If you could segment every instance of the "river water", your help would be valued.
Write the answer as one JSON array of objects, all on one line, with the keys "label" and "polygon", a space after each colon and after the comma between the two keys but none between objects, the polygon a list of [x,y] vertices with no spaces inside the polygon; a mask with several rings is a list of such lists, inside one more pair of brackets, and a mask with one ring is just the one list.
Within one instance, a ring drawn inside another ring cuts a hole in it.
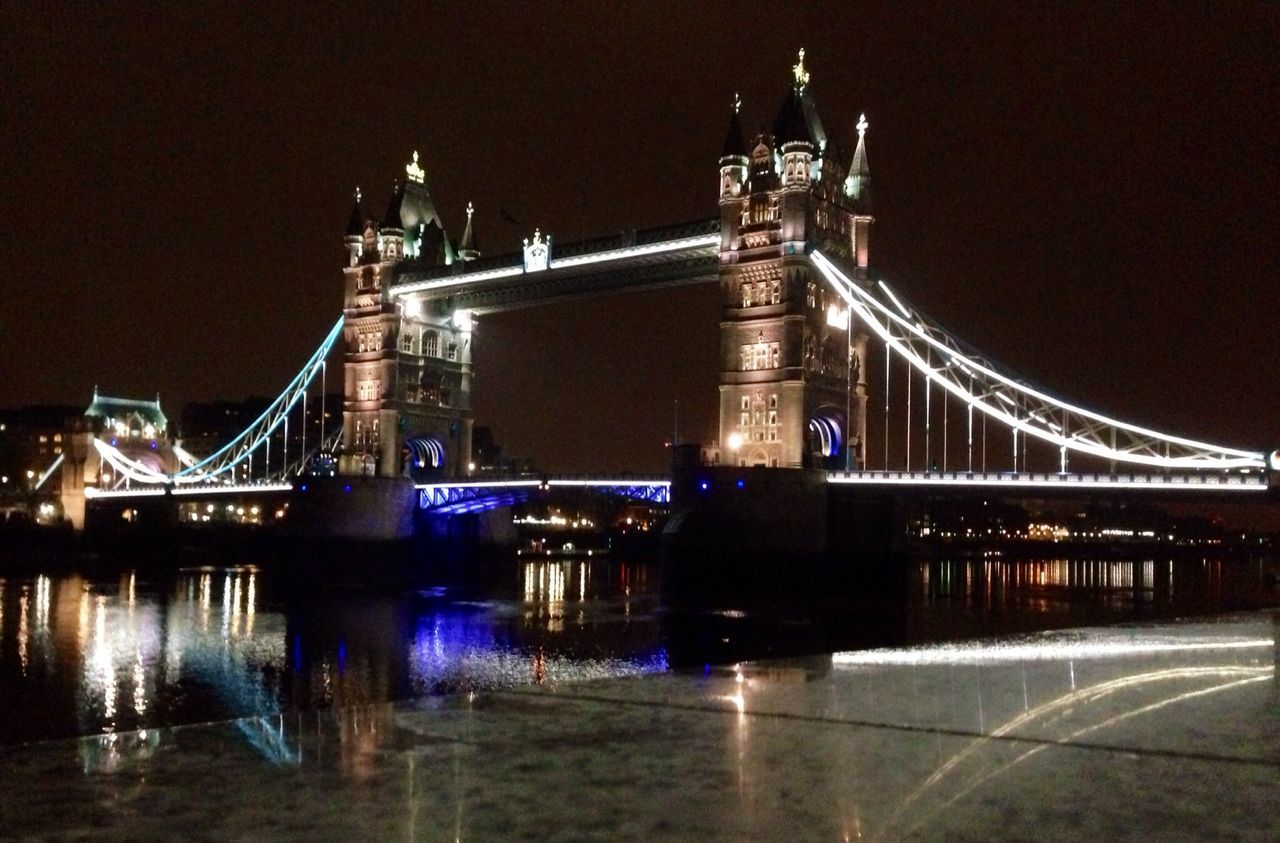
[{"label": "river water", "polygon": [[658,567],[614,558],[498,562],[465,586],[422,582],[387,586],[376,579],[311,577],[305,589],[270,564],[136,569],[126,564],[79,574],[72,563],[0,575],[0,745],[500,687],[689,669],[775,656],[892,646],[1065,627],[1214,613],[1280,605],[1272,567],[1257,559],[1017,560],[990,557],[910,563],[872,586],[852,588],[845,595],[690,604],[665,600]]}]

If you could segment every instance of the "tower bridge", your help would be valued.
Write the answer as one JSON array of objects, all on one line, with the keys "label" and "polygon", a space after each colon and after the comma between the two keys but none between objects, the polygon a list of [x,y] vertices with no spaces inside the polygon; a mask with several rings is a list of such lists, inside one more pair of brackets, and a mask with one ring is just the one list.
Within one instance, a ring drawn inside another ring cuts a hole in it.
[{"label": "tower bridge", "polygon": [[822,124],[801,54],[772,126],[751,136],[744,131],[736,97],[716,170],[714,218],[567,243],[537,229],[512,253],[482,256],[470,204],[461,238],[449,237],[415,152],[381,217],[367,214],[358,190],[345,236],[343,316],[293,382],[252,428],[214,455],[169,474],[136,472],[140,485],[212,483],[276,437],[317,376],[323,381],[329,349],[342,337],[343,406],[336,474],[398,481],[422,508],[446,513],[519,495],[471,476],[474,320],[489,314],[546,303],[691,284],[718,284],[721,304],[720,344],[717,439],[704,450],[727,483],[734,469],[803,469],[831,488],[1065,492],[1263,499],[1275,495],[1280,452],[1212,444],[1140,426],[1063,399],[1006,370],[947,330],[872,269],[870,243],[874,217],[865,115],[857,123],[847,156]]}]

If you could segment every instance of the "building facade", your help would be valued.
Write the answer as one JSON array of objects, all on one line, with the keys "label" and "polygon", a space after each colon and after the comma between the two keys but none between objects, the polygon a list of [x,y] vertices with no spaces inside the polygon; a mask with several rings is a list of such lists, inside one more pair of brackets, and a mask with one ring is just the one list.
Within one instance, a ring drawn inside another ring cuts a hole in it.
[{"label": "building facade", "polygon": [[477,258],[469,206],[464,238],[455,245],[446,234],[428,191],[416,151],[403,180],[396,186],[382,221],[364,215],[358,192],[345,239],[344,296],[343,430],[338,469],[341,474],[389,477],[467,474],[470,466],[473,418],[471,407],[471,314],[453,310],[451,299],[435,299],[425,303],[394,299],[389,290],[400,268],[440,265]]},{"label": "building facade", "polygon": [[719,457],[723,463],[755,466],[852,468],[864,465],[867,387],[864,366],[868,337],[852,320],[843,302],[809,266],[806,253],[814,247],[845,258],[866,280],[870,215],[870,180],[865,147],[866,119],[859,121],[857,148],[848,166],[826,135],[810,93],[802,50],[793,82],[770,131],[762,130],[748,141],[743,132],[736,100],[720,163],[719,201],[721,216],[720,285],[722,292]]}]

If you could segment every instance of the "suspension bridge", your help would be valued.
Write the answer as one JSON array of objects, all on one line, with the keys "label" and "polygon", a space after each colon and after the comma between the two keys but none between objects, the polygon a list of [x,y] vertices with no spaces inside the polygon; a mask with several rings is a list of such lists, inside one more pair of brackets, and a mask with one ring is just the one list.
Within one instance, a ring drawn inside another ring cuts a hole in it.
[{"label": "suspension bridge", "polygon": [[[346,233],[343,312],[296,375],[252,423],[206,456],[196,457],[177,444],[168,467],[105,436],[93,437],[92,451],[112,480],[83,490],[90,500],[306,492],[307,477],[332,477],[345,493],[380,480],[399,491],[366,506],[410,506],[439,518],[466,515],[527,500],[531,493],[569,485],[653,503],[679,506],[682,490],[708,495],[721,485],[735,494],[765,494],[748,487],[742,469],[803,473],[831,492],[1113,496],[1159,500],[1272,500],[1276,493],[1280,451],[1216,444],[1126,421],[1054,394],[996,363],[937,322],[870,266],[869,234],[873,218],[865,116],[859,120],[853,157],[844,159],[818,117],[802,55],[771,129],[745,135],[736,99],[719,163],[719,217],[561,244],[537,230],[511,253],[480,256],[469,205],[462,238],[449,239],[415,152],[381,219],[366,213],[358,191]],[[720,344],[719,427],[698,465],[683,464],[683,478],[476,476],[471,453],[473,319],[486,313],[589,297],[661,290],[686,284],[717,284],[721,292]],[[341,337],[344,392],[341,423],[307,439],[309,392],[321,393]]]}]

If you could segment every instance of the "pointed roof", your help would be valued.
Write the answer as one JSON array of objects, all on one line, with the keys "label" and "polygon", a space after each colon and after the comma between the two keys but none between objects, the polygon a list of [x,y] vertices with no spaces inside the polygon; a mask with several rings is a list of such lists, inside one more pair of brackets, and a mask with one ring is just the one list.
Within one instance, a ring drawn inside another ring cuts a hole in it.
[{"label": "pointed roof", "polygon": [[798,141],[807,142],[820,151],[825,147],[827,138],[808,88],[810,74],[804,66],[805,50],[800,48],[797,64],[792,67],[793,83],[774,123],[773,132],[776,142],[780,145]]},{"label": "pointed roof", "polygon": [[346,236],[351,237],[361,237],[363,233],[363,228],[364,218],[360,203],[361,194],[358,186],[355,191],[353,204],[351,213],[346,231]]},{"label": "pointed roof", "polygon": [[473,227],[474,205],[469,202],[467,208],[467,219],[463,235],[460,243],[456,250],[457,255],[464,260],[472,260],[479,257],[480,253],[476,246]]},{"label": "pointed roof", "polygon": [[861,208],[868,209],[870,205],[871,195],[871,180],[866,149],[865,135],[869,125],[864,112],[857,125],[858,135],[857,144],[845,184],[846,195],[855,200]]},{"label": "pointed roof", "polygon": [[402,206],[405,195],[405,188],[403,183],[398,182],[393,184],[393,189],[382,224],[382,229],[398,229],[403,230],[403,223],[401,217]]},{"label": "pointed roof", "polygon": [[784,100],[773,125],[773,135],[780,146],[790,142],[804,142],[816,146],[816,140],[811,134],[800,89],[793,86]]},{"label": "pointed roof", "polygon": [[722,152],[722,158],[729,157],[747,157],[749,153],[743,133],[739,116],[741,101],[739,97],[735,92],[734,105]]},{"label": "pointed roof", "polygon": [[96,387],[91,403],[84,413],[86,417],[100,418],[109,423],[127,418],[132,414],[136,414],[145,422],[152,424],[158,432],[163,432],[167,426],[167,419],[160,406],[159,396],[153,401],[112,397],[99,394]]}]

